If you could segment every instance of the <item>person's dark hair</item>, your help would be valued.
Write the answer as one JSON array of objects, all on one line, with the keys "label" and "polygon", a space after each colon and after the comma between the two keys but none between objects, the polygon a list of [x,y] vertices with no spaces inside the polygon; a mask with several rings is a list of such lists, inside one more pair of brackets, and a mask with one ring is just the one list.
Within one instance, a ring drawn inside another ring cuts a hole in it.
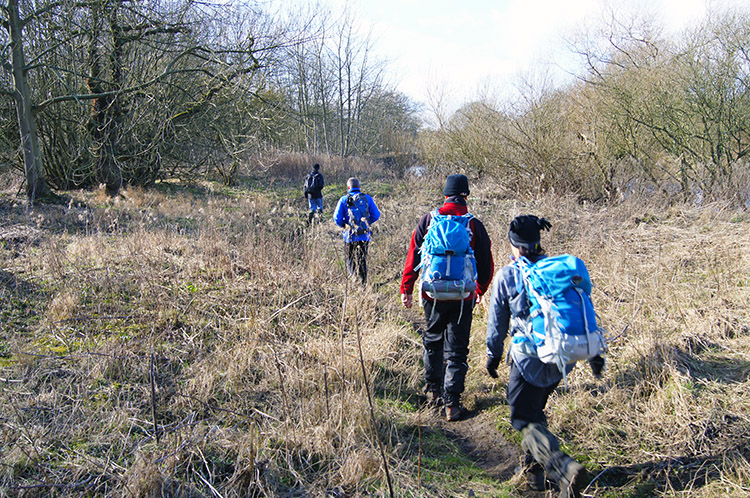
[{"label": "person's dark hair", "polygon": [[537,261],[540,257],[546,254],[545,249],[540,245],[533,251],[532,251],[524,247],[520,247],[516,246],[519,251],[520,255],[526,258],[533,263]]},{"label": "person's dark hair", "polygon": [[316,164],[313,164],[313,169],[316,171],[320,169],[320,165],[318,163],[314,163]]},{"label": "person's dark hair", "polygon": [[510,225],[508,236],[511,244],[519,249],[521,255],[533,260],[544,254],[544,250],[540,243],[540,231],[551,229],[551,224],[546,218],[539,218],[533,215],[523,215],[515,217]]}]

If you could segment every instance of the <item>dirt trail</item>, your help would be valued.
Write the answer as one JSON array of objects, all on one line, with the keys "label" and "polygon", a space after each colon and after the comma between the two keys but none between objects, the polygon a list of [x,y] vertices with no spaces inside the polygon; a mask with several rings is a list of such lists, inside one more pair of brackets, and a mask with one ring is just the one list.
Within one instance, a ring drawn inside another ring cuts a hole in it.
[{"label": "dirt trail", "polygon": [[[508,441],[505,437],[496,427],[496,420],[492,415],[482,409],[468,411],[459,421],[448,422],[435,411],[433,419],[435,429],[442,432],[459,446],[464,454],[470,459],[490,477],[500,482],[504,482],[512,478],[517,470],[521,451],[517,445]],[[531,491],[522,483],[519,491],[524,497],[539,498],[544,498],[547,493]]]}]

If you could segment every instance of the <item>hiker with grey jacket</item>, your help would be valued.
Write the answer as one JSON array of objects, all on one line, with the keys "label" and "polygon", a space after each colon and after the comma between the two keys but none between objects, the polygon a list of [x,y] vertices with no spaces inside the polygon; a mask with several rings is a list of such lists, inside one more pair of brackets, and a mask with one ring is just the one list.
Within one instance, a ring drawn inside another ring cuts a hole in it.
[{"label": "hiker with grey jacket", "polygon": [[[529,298],[519,263],[524,262],[536,263],[546,257],[544,249],[540,246],[540,232],[552,228],[547,219],[529,215],[515,217],[511,224],[508,235],[513,262],[503,267],[497,275],[492,284],[487,327],[487,357],[486,370],[491,377],[498,378],[497,370],[502,360],[504,341],[509,333],[513,336],[509,354],[510,370],[507,391],[511,425],[523,434],[522,447],[524,451],[524,469],[527,483],[533,490],[545,490],[546,478],[556,482],[560,490],[560,498],[580,497],[580,491],[586,476],[585,468],[559,449],[559,440],[547,429],[547,420],[544,411],[548,399],[563,378],[563,373],[557,365],[543,362],[531,352],[523,329],[529,317]],[[600,378],[604,365],[603,356],[597,355],[588,360],[595,376]],[[574,363],[564,366],[566,373],[573,369]]]}]

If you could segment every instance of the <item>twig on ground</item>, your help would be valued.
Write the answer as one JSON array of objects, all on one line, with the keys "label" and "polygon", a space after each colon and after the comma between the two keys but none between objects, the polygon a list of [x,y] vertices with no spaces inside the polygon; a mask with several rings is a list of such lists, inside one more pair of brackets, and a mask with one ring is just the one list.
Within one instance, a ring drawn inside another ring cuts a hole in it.
[{"label": "twig on ground", "polygon": [[364,361],[361,343],[361,336],[359,330],[359,322],[355,316],[355,328],[359,355],[359,359],[363,377],[363,380],[366,391],[370,412],[371,423],[373,431],[377,441],[383,463],[389,490],[390,497],[393,498],[394,495],[388,463],[383,444],[379,434],[375,412],[367,374]]},{"label": "twig on ground", "polygon": [[158,444],[159,442],[159,430],[157,421],[156,410],[156,389],[155,370],[154,351],[152,345],[151,350],[150,368],[151,400],[152,422],[153,423],[155,439]]}]

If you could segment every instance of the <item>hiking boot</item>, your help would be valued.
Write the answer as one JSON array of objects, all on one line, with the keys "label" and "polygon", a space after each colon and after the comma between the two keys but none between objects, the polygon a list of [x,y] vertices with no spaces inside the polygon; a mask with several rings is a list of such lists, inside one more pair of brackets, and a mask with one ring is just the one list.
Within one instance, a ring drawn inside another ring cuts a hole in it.
[{"label": "hiking boot", "polygon": [[459,404],[455,405],[447,406],[445,410],[446,416],[446,420],[449,422],[457,421],[461,419],[464,413],[463,407]]},{"label": "hiking boot", "polygon": [[517,470],[524,475],[523,477],[527,485],[531,490],[538,491],[544,491],[546,488],[546,479],[544,470],[541,464],[535,461],[531,455],[527,453],[521,458],[521,465]]},{"label": "hiking boot", "polygon": [[426,393],[427,403],[430,406],[435,407],[439,407],[443,405],[443,399],[440,390],[431,390]]},{"label": "hiking boot", "polygon": [[433,407],[439,407],[443,405],[443,399],[442,394],[440,388],[434,388],[429,386],[425,386],[424,392],[426,399],[427,405]]},{"label": "hiking boot", "polygon": [[593,376],[597,379],[602,379],[602,373],[604,369],[605,365],[605,359],[600,355],[596,355],[588,360]]},{"label": "hiking boot", "polygon": [[558,482],[560,490],[559,498],[581,498],[581,491],[584,487],[584,482],[586,478],[586,469],[576,461],[571,458],[567,463],[563,477]]}]

